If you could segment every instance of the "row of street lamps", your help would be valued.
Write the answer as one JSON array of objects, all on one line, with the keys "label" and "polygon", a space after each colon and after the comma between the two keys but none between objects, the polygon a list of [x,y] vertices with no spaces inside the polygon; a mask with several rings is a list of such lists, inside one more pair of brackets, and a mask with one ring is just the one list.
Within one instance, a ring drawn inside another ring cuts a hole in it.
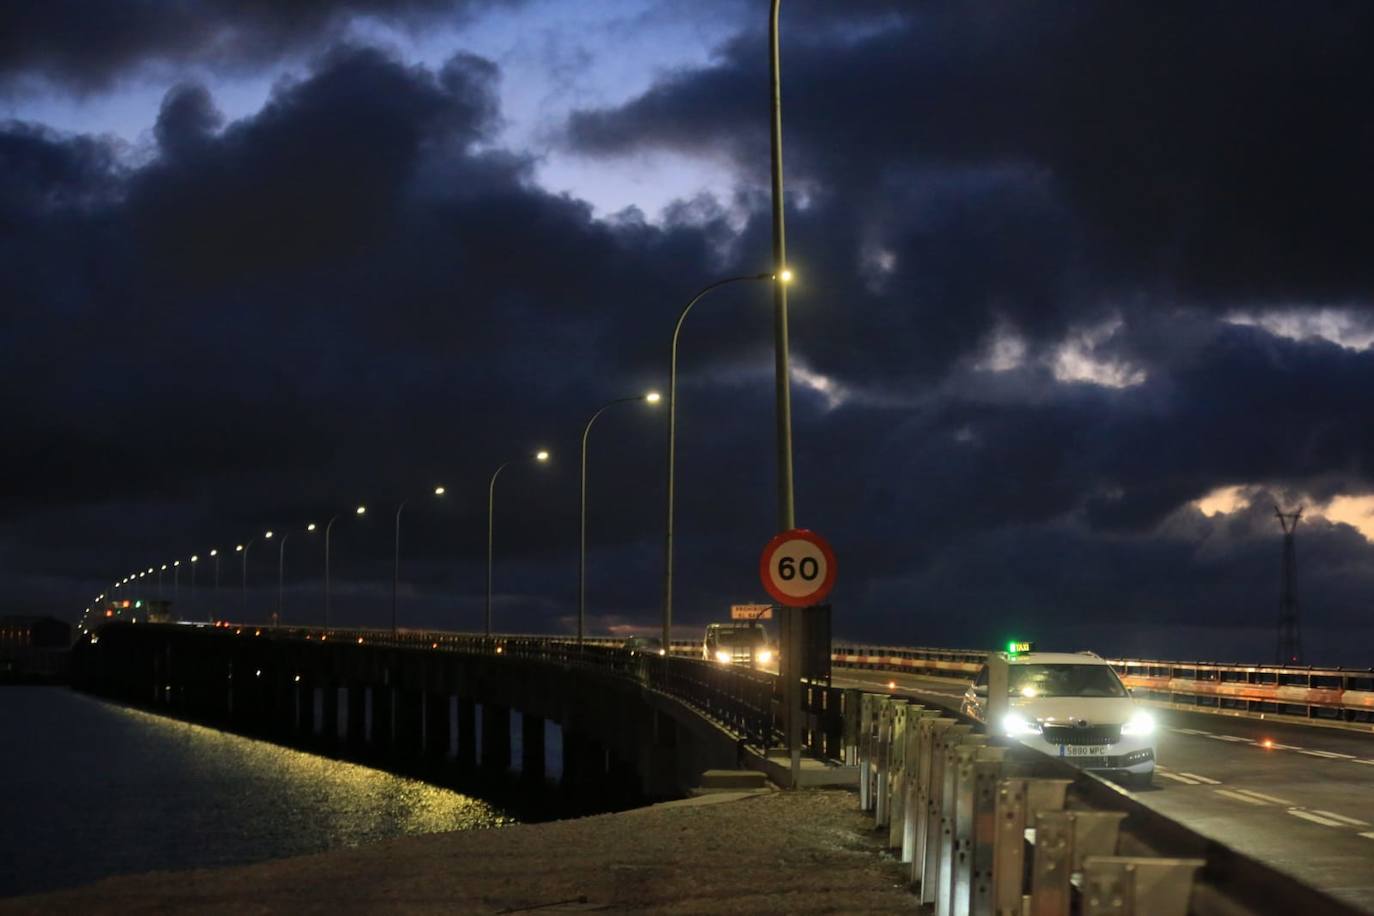
[{"label": "row of street lamps", "polygon": [[[709,284],[696,293],[681,310],[675,323],[671,343],[667,400],[666,499],[664,557],[662,644],[666,649],[670,644],[672,619],[675,506],[676,439],[676,399],[679,337],[688,312],[707,294],[722,287],[740,282],[773,280],[778,286],[792,281],[791,271],[784,270],[780,274],[764,273],[728,277]],[[610,400],[593,412],[584,425],[581,440],[579,487],[579,547],[577,637],[579,644],[586,636],[586,577],[588,488],[587,483],[587,447],[593,425],[604,412],[617,405],[636,402],[655,406],[664,399],[657,391]],[[256,542],[276,539],[278,543],[278,597],[272,621],[280,624],[283,612],[285,547],[292,531],[265,531],[234,547],[241,560],[241,611],[247,619],[247,566],[249,552]],[[499,464],[490,477],[488,492],[486,593],[483,628],[488,636],[492,633],[492,614],[495,498],[497,480],[512,461]],[[402,513],[412,498],[401,500],[395,512],[391,622],[393,633],[398,627],[401,525]],[[331,623],[331,532],[342,513],[332,515],[324,526],[324,624],[327,629]],[[113,583],[111,591],[123,589],[125,594],[139,587],[139,580],[154,573],[154,567],[132,573]],[[162,595],[162,574],[170,567],[173,572],[174,601],[178,593],[181,559],[157,567],[159,599]],[[214,560],[214,586],[218,595],[220,550],[212,548],[207,555]],[[194,611],[195,569],[201,557],[193,554],[190,558],[192,598],[191,604]],[[537,463],[547,462],[550,452],[541,449],[530,456]],[[446,493],[445,486],[435,486],[431,495],[441,499]],[[358,504],[352,514],[364,517],[368,507]],[[303,530],[314,533],[319,527],[312,521]],[[92,604],[105,600],[102,593]]]}]

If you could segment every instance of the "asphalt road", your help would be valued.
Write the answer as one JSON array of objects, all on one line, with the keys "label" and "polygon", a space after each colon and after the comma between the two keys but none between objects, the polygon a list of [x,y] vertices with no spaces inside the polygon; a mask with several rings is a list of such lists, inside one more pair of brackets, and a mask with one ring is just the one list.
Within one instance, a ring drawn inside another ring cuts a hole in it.
[{"label": "asphalt road", "polygon": [[[1153,789],[1132,791],[1142,803],[1202,833],[1374,914],[1374,735],[1347,730],[1272,723],[1256,719],[1158,709],[1157,770]],[[957,683],[886,672],[838,669],[832,683],[899,695],[956,709],[964,688]]]}]

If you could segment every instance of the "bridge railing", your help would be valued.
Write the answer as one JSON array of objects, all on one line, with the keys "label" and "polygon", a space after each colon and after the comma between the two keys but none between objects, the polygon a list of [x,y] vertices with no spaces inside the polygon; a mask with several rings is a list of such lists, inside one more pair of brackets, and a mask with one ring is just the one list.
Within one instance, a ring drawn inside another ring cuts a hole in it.
[{"label": "bridge railing", "polygon": [[[1108,659],[1125,683],[1139,698],[1180,707],[1245,715],[1280,715],[1325,722],[1374,724],[1374,670],[1289,666],[1272,666],[1162,660]],[[832,664],[837,667],[898,671],[929,677],[971,680],[986,659],[988,651],[919,647],[873,646],[838,643],[832,649]]]},{"label": "bridge railing", "polygon": [[[779,744],[781,737],[780,707],[781,697],[777,677],[771,673],[689,657],[690,650],[700,651],[699,644],[673,642],[671,655],[630,651],[618,639],[587,639],[580,646],[573,637],[524,634],[473,635],[444,631],[304,628],[225,624],[238,635],[335,642],[513,658],[593,671],[604,675],[631,680],[675,698],[708,717],[762,751]],[[837,705],[818,700],[822,729],[837,733],[842,726]]]}]

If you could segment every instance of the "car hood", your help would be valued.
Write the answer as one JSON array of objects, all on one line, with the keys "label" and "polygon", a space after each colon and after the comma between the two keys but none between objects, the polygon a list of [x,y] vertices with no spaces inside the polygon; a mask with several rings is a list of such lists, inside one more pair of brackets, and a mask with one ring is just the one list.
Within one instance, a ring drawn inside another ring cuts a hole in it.
[{"label": "car hood", "polygon": [[1069,724],[1084,720],[1090,724],[1112,725],[1125,724],[1136,710],[1135,704],[1128,698],[1084,697],[1063,697],[1059,698],[1011,698],[1011,710],[1031,720],[1048,724]]}]

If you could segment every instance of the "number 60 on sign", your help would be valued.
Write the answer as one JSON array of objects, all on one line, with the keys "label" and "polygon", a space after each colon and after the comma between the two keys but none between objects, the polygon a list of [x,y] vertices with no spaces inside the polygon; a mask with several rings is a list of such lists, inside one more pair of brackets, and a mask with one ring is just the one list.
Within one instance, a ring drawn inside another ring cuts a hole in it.
[{"label": "number 60 on sign", "polygon": [[836,571],[836,560],[830,545],[819,535],[807,529],[793,529],[778,534],[764,548],[760,561],[760,575],[763,586],[774,599],[785,605],[800,607],[820,603],[833,588]]}]

